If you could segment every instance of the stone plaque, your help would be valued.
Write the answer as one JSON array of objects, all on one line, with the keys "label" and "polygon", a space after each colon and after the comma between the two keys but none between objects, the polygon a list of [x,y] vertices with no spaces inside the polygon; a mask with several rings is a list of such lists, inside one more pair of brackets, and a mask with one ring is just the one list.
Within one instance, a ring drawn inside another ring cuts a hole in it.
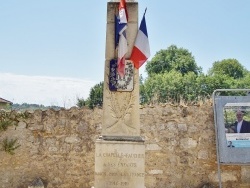
[{"label": "stone plaque", "polygon": [[145,147],[144,142],[134,142],[114,141],[96,140],[95,157],[95,188],[144,188],[145,165]]}]

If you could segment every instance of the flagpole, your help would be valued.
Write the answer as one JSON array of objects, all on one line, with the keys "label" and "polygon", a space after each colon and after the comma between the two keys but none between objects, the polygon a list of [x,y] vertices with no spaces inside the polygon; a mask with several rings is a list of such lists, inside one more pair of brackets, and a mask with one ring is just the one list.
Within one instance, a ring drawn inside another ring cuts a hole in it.
[{"label": "flagpole", "polygon": [[144,16],[145,16],[147,10],[147,6],[145,9]]},{"label": "flagpole", "polygon": [[[114,58],[114,59],[118,59],[118,47],[115,45],[117,45],[116,42],[117,41],[113,42],[115,43]],[[119,5],[120,4],[116,3],[115,8],[115,20],[113,21],[117,22],[116,21],[117,14],[119,14],[119,10],[118,9]],[[117,39],[114,38],[115,41]]]}]

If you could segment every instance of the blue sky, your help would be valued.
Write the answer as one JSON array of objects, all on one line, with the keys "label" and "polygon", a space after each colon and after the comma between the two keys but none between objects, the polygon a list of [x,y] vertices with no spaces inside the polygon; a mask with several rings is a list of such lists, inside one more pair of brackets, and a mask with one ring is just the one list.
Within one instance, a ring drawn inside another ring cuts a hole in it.
[{"label": "blue sky", "polygon": [[[77,98],[87,98],[90,88],[104,79],[104,71],[106,28],[106,21],[107,1],[95,0],[88,1],[78,0],[35,0],[11,0],[0,2],[0,96],[15,103],[41,103],[45,105],[73,106]],[[165,49],[174,44],[189,50],[195,58],[197,65],[202,67],[205,74],[215,61],[230,58],[235,58],[246,68],[250,71],[250,27],[249,23],[250,13],[250,0],[244,0],[208,0],[204,1],[198,0],[179,0],[173,1],[159,0],[153,1],[147,0],[139,1],[139,23],[146,7],[147,7],[146,19],[151,51],[151,59],[158,50]],[[146,78],[145,65],[139,71]]]}]

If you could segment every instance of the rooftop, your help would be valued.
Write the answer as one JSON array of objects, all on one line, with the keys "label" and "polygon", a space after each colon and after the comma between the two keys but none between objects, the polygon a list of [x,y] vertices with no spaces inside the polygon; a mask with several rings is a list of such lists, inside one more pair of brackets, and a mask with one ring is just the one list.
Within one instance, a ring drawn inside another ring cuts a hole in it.
[{"label": "rooftop", "polygon": [[2,98],[0,98],[0,103],[5,103],[12,104],[12,102]]}]

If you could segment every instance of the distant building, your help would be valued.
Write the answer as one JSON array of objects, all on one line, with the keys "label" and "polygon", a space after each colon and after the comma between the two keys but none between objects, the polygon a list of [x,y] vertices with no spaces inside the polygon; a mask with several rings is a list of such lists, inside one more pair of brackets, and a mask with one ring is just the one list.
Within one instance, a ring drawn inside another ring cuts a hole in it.
[{"label": "distant building", "polygon": [[11,108],[11,106],[13,103],[5,99],[1,98],[0,99],[0,110],[3,109],[5,109],[6,110]]}]

